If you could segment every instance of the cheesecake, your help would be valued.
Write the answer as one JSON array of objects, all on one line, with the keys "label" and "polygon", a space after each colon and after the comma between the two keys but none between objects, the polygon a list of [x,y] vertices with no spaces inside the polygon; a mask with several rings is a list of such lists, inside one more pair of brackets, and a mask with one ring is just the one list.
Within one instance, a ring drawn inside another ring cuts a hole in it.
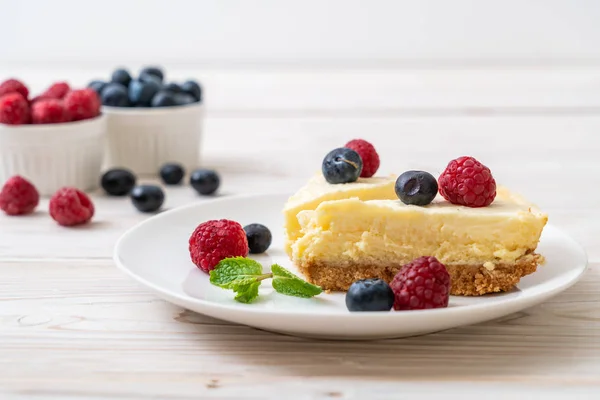
[{"label": "cheesecake", "polygon": [[451,294],[473,296],[510,290],[525,276],[534,272],[544,258],[535,252],[548,216],[525,199],[503,187],[498,187],[495,201],[487,207],[468,207],[450,203],[438,194],[429,205],[421,206],[405,204],[394,193],[394,178],[372,178],[342,185],[330,185],[317,175],[310,182],[288,201],[285,207],[285,244],[288,255],[308,281],[330,291],[345,291],[356,280],[367,278],[380,278],[390,282],[402,266],[421,256],[433,256],[446,266],[451,277]]},{"label": "cheesecake", "polygon": [[315,210],[322,202],[355,198],[359,200],[376,200],[397,199],[394,188],[397,176],[388,176],[364,178],[359,178],[354,182],[343,184],[332,184],[327,182],[321,173],[317,173],[309,181],[292,196],[288,200],[285,205],[283,210],[284,220],[284,248],[288,255],[291,256],[291,246],[302,234],[298,216],[301,212]]}]

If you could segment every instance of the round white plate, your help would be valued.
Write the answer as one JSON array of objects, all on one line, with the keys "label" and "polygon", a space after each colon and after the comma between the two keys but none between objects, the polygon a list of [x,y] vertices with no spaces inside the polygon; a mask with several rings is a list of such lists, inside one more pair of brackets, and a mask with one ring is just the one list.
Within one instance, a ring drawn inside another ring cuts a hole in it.
[{"label": "round white plate", "polygon": [[300,336],[339,339],[370,339],[393,338],[424,334],[498,318],[540,303],[566,289],[576,282],[586,269],[587,261],[585,252],[573,239],[551,225],[545,227],[538,250],[546,259],[546,264],[538,268],[537,272],[523,279],[513,292],[476,297],[451,297],[449,308],[418,311],[357,313],[349,313],[345,306],[343,293],[323,294],[311,299],[294,298],[273,292],[269,280],[262,283],[258,300],[251,304],[242,304],[233,300],[233,292],[213,286],[209,282],[209,276],[193,265],[188,254],[188,238],[198,224],[210,219],[226,218],[235,220],[244,225],[256,222],[268,226],[273,234],[273,242],[267,253],[253,257],[267,268],[275,262],[297,273],[282,247],[282,209],[288,195],[256,195],[220,198],[168,211],[148,219],[126,232],[115,245],[114,260],[121,269],[161,298],[184,308],[216,318],[271,331]]}]

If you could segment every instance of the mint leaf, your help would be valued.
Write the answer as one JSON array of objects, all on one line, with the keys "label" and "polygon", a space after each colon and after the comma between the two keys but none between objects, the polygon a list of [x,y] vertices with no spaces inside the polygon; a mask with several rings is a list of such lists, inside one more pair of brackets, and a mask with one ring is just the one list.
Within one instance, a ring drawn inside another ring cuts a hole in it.
[{"label": "mint leaf", "polygon": [[308,283],[284,268],[276,264],[272,264],[271,269],[273,276],[272,286],[277,292],[285,295],[306,298],[312,297],[322,293],[322,289],[318,286]]},{"label": "mint leaf", "polygon": [[257,281],[249,284],[240,285],[235,289],[236,295],[234,299],[235,300],[242,303],[250,303],[258,297],[258,292],[261,281]]},{"label": "mint leaf", "polygon": [[261,264],[251,259],[242,257],[234,257],[221,260],[210,273],[210,283],[221,288],[236,290],[237,287],[248,285],[258,280],[263,275]]}]

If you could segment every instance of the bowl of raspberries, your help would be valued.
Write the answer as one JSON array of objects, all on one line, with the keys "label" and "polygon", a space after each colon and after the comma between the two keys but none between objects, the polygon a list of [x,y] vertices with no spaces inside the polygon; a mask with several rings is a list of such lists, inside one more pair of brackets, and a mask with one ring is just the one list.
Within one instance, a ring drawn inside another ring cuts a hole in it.
[{"label": "bowl of raspberries", "polygon": [[75,187],[85,191],[98,187],[97,177],[101,170],[104,157],[105,137],[105,118],[101,113],[100,97],[90,88],[78,89],[71,88],[67,82],[56,82],[38,96],[31,96],[30,90],[23,82],[11,78],[0,83],[0,169],[0,181],[5,181],[15,175],[27,176],[36,186],[41,196],[51,195],[58,189],[65,186]]},{"label": "bowl of raspberries", "polygon": [[89,83],[88,87],[96,91],[101,99],[102,111],[107,120],[107,167],[123,167],[139,174],[156,174],[161,165],[176,160],[187,168],[192,168],[199,164],[200,142],[202,131],[203,114],[202,87],[194,80],[190,79],[179,82],[167,81],[164,71],[161,67],[148,66],[141,69],[136,76],[123,67],[115,69],[108,80],[95,80]]}]

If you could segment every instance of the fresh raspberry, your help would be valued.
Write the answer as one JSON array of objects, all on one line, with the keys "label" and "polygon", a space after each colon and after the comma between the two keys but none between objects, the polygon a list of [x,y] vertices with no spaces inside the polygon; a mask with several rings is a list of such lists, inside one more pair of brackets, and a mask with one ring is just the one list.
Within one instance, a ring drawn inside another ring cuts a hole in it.
[{"label": "fresh raspberry", "polygon": [[73,121],[83,120],[93,118],[99,115],[100,109],[100,100],[96,92],[90,88],[75,90],[68,93],[64,98],[65,107],[70,118]]},{"label": "fresh raspberry", "polygon": [[32,104],[31,109],[31,118],[33,124],[60,123],[69,121],[69,117],[64,106],[62,101],[57,99],[41,99]]},{"label": "fresh raspberry", "polygon": [[0,97],[6,94],[12,93],[16,92],[19,93],[26,99],[28,98],[29,92],[28,88],[21,82],[15,79],[8,79],[0,84]]},{"label": "fresh raspberry", "polygon": [[225,258],[234,257],[244,257],[248,255],[249,249],[247,239],[245,232],[240,224],[230,220],[223,219],[219,220],[212,220],[199,224],[190,237],[189,242],[189,250],[192,261],[199,268],[206,272],[213,270],[218,263]]},{"label": "fresh raspberry", "polygon": [[60,189],[51,197],[49,207],[50,216],[59,224],[63,226],[72,226],[86,223],[92,219],[95,211],[93,203],[86,194],[77,189],[69,187],[65,187]]},{"label": "fresh raspberry", "polygon": [[0,207],[7,215],[21,215],[31,213],[37,206],[39,202],[39,193],[32,183],[20,176],[17,175],[10,178],[4,185],[0,193]]},{"label": "fresh raspberry", "polygon": [[496,197],[496,183],[491,173],[490,169],[472,157],[464,156],[451,161],[438,179],[439,191],[442,196],[451,203],[471,207],[482,207],[490,205]]},{"label": "fresh raspberry", "polygon": [[38,97],[46,98],[63,99],[70,90],[70,86],[65,82],[56,82]]},{"label": "fresh raspberry", "polygon": [[20,93],[14,92],[0,97],[0,123],[15,125],[25,124],[29,122],[30,116],[29,104],[25,98]]},{"label": "fresh raspberry", "polygon": [[409,263],[403,266],[401,270],[396,274],[390,285],[395,295],[394,310],[413,310],[422,309],[443,308],[448,306],[450,286],[450,277],[446,267],[442,264],[434,257],[429,257],[425,256],[416,259]]},{"label": "fresh raspberry", "polygon": [[348,142],[344,147],[348,148],[357,152],[361,158],[363,162],[363,168],[360,177],[366,178],[371,177],[376,173],[380,165],[380,161],[379,156],[377,152],[372,144],[362,139],[355,139]]}]

